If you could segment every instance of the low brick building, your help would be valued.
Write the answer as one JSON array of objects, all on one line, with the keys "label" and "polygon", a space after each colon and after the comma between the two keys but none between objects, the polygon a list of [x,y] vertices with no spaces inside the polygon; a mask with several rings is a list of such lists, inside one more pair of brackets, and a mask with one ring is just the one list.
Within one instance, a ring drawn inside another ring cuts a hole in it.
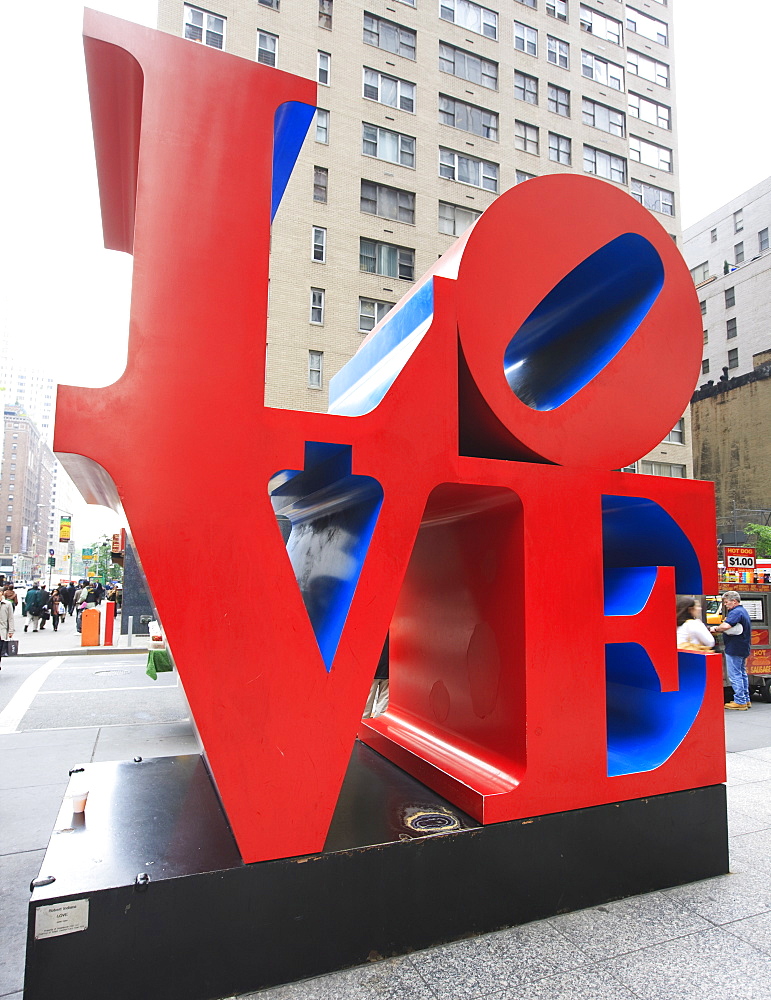
[{"label": "low brick building", "polygon": [[759,512],[771,510],[771,350],[766,350],[753,356],[754,367],[751,372],[729,379],[725,370],[721,379],[703,384],[693,396],[691,409],[694,470],[695,478],[715,482],[718,532],[724,543],[743,543],[746,537],[743,530],[748,522],[765,523],[767,519]]}]

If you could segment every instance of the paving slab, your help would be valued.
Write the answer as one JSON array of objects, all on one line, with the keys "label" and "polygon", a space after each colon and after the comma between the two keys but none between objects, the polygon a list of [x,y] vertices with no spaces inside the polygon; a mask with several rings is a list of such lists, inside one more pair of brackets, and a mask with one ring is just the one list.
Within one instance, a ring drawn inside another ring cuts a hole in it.
[{"label": "paving slab", "polygon": [[728,782],[732,787],[757,781],[771,781],[771,759],[767,761],[751,756],[752,751],[727,754],[727,776]]},{"label": "paving slab", "polygon": [[411,960],[423,979],[438,996],[472,1000],[506,990],[516,989],[555,973],[573,970],[589,962],[585,953],[546,921],[540,921],[412,954]]},{"label": "paving slab", "polygon": [[607,961],[603,967],[642,1000],[765,1000],[769,1000],[771,979],[771,958],[722,928],[713,928],[621,956]]},{"label": "paving slab", "polygon": [[572,972],[559,974],[521,988],[500,994],[502,1000],[637,1000],[636,995],[624,986],[603,967],[591,967]]},{"label": "paving slab", "polygon": [[436,995],[420,977],[408,958],[403,957],[375,963],[297,983],[248,994],[241,994],[241,1000],[341,1000],[406,1000],[436,1000]]},{"label": "paving slab", "polygon": [[559,916],[550,920],[550,924],[571,940],[591,958],[601,960],[708,928],[710,925],[706,919],[674,898],[668,897],[659,891]]},{"label": "paving slab", "polygon": [[666,890],[662,893],[669,899],[685,907],[714,924],[723,924],[771,910],[771,882],[764,873],[743,871]]},{"label": "paving slab", "polygon": [[67,780],[49,785],[18,788],[5,790],[2,795],[3,805],[3,820],[0,824],[0,855],[45,849],[48,845],[67,785]]},{"label": "paving slab", "polygon": [[5,789],[47,785],[67,781],[69,777],[69,769],[90,760],[95,741],[94,737],[88,737],[78,742],[69,742],[62,746],[5,748],[0,741],[0,789]]},{"label": "paving slab", "polygon": [[21,990],[23,986],[26,939],[27,909],[29,901],[29,884],[37,875],[44,856],[43,849],[0,856],[0,997],[13,996],[21,997]]}]

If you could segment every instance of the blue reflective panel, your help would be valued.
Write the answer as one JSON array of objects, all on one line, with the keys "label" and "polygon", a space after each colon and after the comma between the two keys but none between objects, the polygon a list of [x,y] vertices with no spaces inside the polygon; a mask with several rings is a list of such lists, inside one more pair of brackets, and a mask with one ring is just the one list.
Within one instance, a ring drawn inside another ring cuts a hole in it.
[{"label": "blue reflective panel", "polygon": [[701,570],[693,547],[683,531],[670,515],[651,499],[605,495],[602,499],[603,559],[605,569],[641,567],[674,566],[676,592],[682,594],[700,594],[702,586]]},{"label": "blue reflective panel", "polygon": [[696,653],[678,652],[679,691],[661,693],[658,677],[648,654],[636,643],[606,644],[607,722],[607,756],[609,776],[649,771],[663,764],[678,747],[689,730],[702,703],[706,686],[706,657]]},{"label": "blue reflective panel", "polygon": [[329,381],[329,412],[337,415],[358,416],[370,412],[379,404],[410,358],[429,326],[433,315],[433,278],[429,277],[424,284],[411,292],[409,298],[404,299],[388,313],[379,326],[349,362]]},{"label": "blue reflective panel", "polygon": [[277,108],[274,118],[273,173],[272,180],[271,222],[275,216],[309,126],[316,111],[315,107],[298,102],[286,102]]},{"label": "blue reflective panel", "polygon": [[[679,746],[700,709],[706,685],[706,659],[700,654],[678,653],[679,691],[662,693],[658,676],[647,652],[637,642],[606,644],[607,755],[609,776],[650,770],[662,764]],[[603,552],[606,615],[631,615],[640,612],[650,596],[659,566],[674,566],[675,586],[678,593],[699,594],[702,584],[700,567],[690,541],[674,519],[656,503],[644,497],[602,496]],[[674,625],[675,593],[672,597],[672,645],[676,644]]]},{"label": "blue reflective panel", "polygon": [[608,568],[604,569],[604,615],[612,616],[636,615],[642,610],[651,594],[657,575],[657,566],[644,566],[612,569]]},{"label": "blue reflective panel", "polygon": [[540,303],[510,340],[504,355],[504,372],[510,388],[521,401],[536,410],[553,410],[578,393],[613,359],[632,336],[648,312],[663,285],[664,269],[657,251],[647,240],[636,234],[623,234],[599,249],[565,276]]},{"label": "blue reflective panel", "polygon": [[331,668],[366,556],[383,499],[382,487],[374,478],[351,475],[351,446],[308,441],[305,448],[305,466],[303,471],[281,470],[270,479],[269,492],[291,563],[327,670]]}]

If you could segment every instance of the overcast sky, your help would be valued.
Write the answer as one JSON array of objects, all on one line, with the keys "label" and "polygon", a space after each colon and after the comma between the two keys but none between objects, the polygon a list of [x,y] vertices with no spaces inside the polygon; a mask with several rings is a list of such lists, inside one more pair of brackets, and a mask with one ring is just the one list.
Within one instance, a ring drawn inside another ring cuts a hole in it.
[{"label": "overcast sky", "polygon": [[[59,382],[104,386],[119,376],[125,362],[131,260],[127,255],[101,250],[101,232],[81,36],[83,4],[72,0],[41,0],[16,9],[16,38],[25,44],[5,45],[0,68],[6,153],[0,164],[3,194],[3,263],[0,273],[0,331],[29,363],[45,364]],[[681,210],[681,222],[684,228],[771,174],[771,134],[768,107],[768,41],[771,36],[771,0],[742,0],[731,7],[722,0],[669,0],[674,4]],[[157,0],[99,0],[93,7],[151,27],[156,21]]]}]

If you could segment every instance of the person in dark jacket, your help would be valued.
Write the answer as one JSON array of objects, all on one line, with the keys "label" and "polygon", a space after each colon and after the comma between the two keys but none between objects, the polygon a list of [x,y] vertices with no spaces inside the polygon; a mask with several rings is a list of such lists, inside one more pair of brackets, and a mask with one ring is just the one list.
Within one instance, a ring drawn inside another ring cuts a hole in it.
[{"label": "person in dark jacket", "polygon": [[28,632],[28,625],[32,624],[32,632],[39,631],[44,603],[41,599],[41,591],[38,583],[34,582],[32,586],[27,592],[25,596],[22,608],[22,616],[26,619],[23,631]]},{"label": "person in dark jacket", "polygon": [[727,675],[734,692],[733,701],[726,703],[724,707],[729,710],[748,710],[750,706],[748,677],[746,671],[746,660],[750,653],[751,643],[751,620],[745,608],[741,606],[741,597],[737,591],[726,591],[723,595],[723,603],[726,613],[722,624],[711,627],[710,632],[723,634]]}]

